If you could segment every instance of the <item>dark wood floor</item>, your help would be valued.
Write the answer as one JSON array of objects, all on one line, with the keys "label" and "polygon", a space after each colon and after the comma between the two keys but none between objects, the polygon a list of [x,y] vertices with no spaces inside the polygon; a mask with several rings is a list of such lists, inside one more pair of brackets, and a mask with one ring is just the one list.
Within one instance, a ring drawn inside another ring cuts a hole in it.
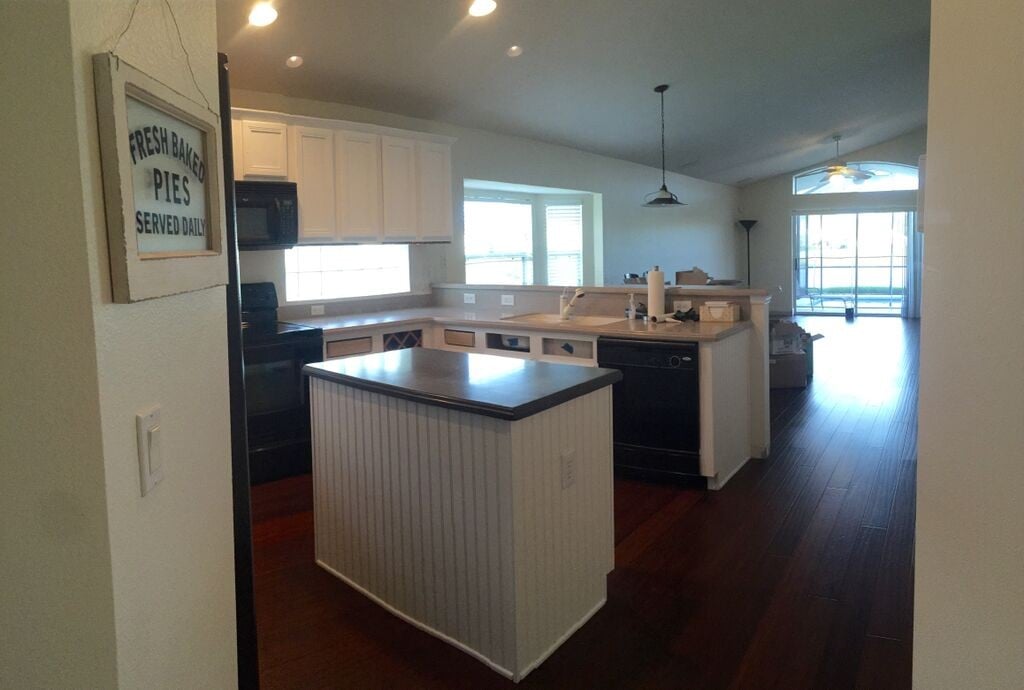
[{"label": "dark wood floor", "polygon": [[[772,391],[773,447],[770,459],[751,462],[720,492],[706,492],[628,481],[615,481],[616,568],[609,577],[608,604],[519,686],[525,688],[910,688],[915,496],[917,367],[917,323],[888,318],[860,318],[854,325],[836,318],[801,319],[807,329],[827,336],[817,344],[815,382],[805,390]],[[305,477],[257,487],[253,493],[257,613],[262,684],[266,688],[507,688],[515,686],[475,660],[388,614],[313,564],[311,485]]]}]

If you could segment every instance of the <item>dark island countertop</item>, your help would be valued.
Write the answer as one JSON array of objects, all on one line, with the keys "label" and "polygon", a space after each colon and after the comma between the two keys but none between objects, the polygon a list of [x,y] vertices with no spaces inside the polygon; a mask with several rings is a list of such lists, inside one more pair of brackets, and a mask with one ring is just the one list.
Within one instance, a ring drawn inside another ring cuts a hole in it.
[{"label": "dark island countertop", "polygon": [[541,362],[501,356],[417,348],[410,348],[305,365],[303,370],[306,375],[369,391],[413,401],[508,420],[523,419],[614,383],[623,377],[618,370]]}]

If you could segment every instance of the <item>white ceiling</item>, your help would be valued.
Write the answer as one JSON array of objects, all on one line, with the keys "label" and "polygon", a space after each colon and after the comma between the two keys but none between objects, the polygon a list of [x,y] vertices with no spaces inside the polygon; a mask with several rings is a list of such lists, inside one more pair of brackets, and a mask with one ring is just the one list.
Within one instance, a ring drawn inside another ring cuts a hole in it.
[{"label": "white ceiling", "polygon": [[[670,83],[666,98],[668,168],[704,179],[739,184],[821,162],[832,155],[830,135],[842,132],[845,151],[877,144],[926,123],[930,0],[499,0],[495,13],[479,20],[466,17],[469,0],[274,0],[281,14],[277,22],[261,30],[246,26],[251,0],[218,0],[219,48],[230,56],[232,87],[338,102],[556,143],[655,166],[660,164],[656,83]],[[283,60],[293,53],[305,57],[304,67],[287,69]],[[511,60],[504,52],[512,43],[523,46],[523,56]]]}]

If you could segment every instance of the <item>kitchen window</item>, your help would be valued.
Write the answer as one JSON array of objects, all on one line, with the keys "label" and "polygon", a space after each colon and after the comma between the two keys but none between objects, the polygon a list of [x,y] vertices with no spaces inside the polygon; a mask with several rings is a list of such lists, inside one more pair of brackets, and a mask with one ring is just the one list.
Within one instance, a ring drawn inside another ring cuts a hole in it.
[{"label": "kitchen window", "polygon": [[474,199],[466,198],[464,206],[466,283],[487,284],[529,285],[534,283],[533,248],[533,206],[531,200],[505,199]]},{"label": "kitchen window", "polygon": [[[464,203],[464,239],[466,284],[540,285],[573,286],[596,281],[595,248],[599,243],[594,207],[600,203],[599,195],[552,188],[466,180]],[[486,188],[484,184],[493,184],[497,188]]]},{"label": "kitchen window", "polygon": [[551,203],[545,205],[545,225],[547,272],[547,285],[581,285],[583,281],[583,203]]},{"label": "kitchen window", "polygon": [[409,246],[404,244],[368,245],[300,246],[285,251],[286,297],[287,302],[326,300],[403,293],[410,292]]}]

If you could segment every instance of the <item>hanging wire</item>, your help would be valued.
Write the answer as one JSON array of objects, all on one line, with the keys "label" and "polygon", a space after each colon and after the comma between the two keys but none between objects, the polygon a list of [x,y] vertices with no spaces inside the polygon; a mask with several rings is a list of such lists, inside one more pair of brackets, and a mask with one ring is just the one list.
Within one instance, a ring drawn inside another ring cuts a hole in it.
[{"label": "hanging wire", "polygon": [[114,54],[122,39],[130,27],[134,19],[136,11],[141,1],[142,0],[135,0],[132,6],[130,14],[127,22],[117,38],[113,46],[110,51],[111,54]]},{"label": "hanging wire", "polygon": [[[193,85],[204,101],[207,110],[215,114],[205,93],[200,86],[191,63],[190,55],[185,45],[177,19],[169,0],[163,0],[163,4],[170,14],[175,30],[179,45],[185,57],[186,65]],[[115,55],[121,41],[132,25],[141,0],[134,0],[128,20],[124,27],[118,35],[109,53],[119,60],[121,56]]]},{"label": "hanging wire", "polygon": [[171,16],[176,32],[179,43],[185,56],[187,67],[193,83],[196,89],[202,96],[208,110],[212,111],[209,101],[199,85],[194,71],[192,67],[189,54],[185,46],[177,20],[169,1],[170,0],[163,0]]},{"label": "hanging wire", "polygon": [[660,90],[661,104],[661,148],[662,176],[663,188],[666,184],[666,178],[665,135],[664,95],[665,90]]}]

